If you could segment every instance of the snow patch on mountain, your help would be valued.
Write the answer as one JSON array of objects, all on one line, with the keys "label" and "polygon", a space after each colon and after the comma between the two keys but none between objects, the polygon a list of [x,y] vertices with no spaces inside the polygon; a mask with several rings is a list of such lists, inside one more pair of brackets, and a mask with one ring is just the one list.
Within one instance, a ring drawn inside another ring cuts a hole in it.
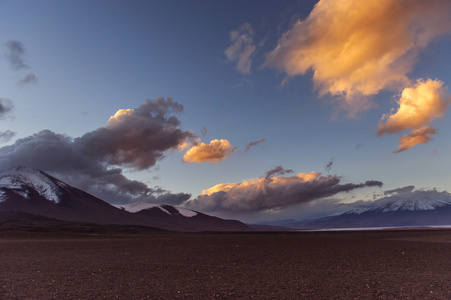
[{"label": "snow patch on mountain", "polygon": [[170,211],[165,208],[165,206],[174,208],[181,215],[187,217],[192,217],[198,214],[197,213],[197,212],[184,208],[180,207],[174,207],[166,205],[156,204],[141,202],[132,202],[132,203],[121,205],[113,205],[118,208],[123,209],[129,212],[134,213],[141,211],[145,209],[153,208],[157,208],[169,215],[173,215]]},{"label": "snow patch on mountain", "polygon": [[186,217],[192,217],[197,215],[197,212],[184,208],[180,207],[176,207],[176,208],[180,214]]},{"label": "snow patch on mountain", "polygon": [[[57,180],[55,181],[39,170],[23,167],[17,167],[0,172],[0,189],[8,189],[23,197],[28,198],[31,190],[34,190],[47,200],[57,203],[60,201],[60,196],[62,192],[61,188],[67,185]],[[0,196],[0,198],[4,195],[4,190]]]},{"label": "snow patch on mountain", "polygon": [[451,194],[447,192],[439,192],[435,190],[428,190],[426,191],[417,191],[381,198],[377,200],[366,203],[347,212],[347,214],[360,214],[372,211],[388,212],[399,211],[410,211],[433,210],[440,207],[451,205]]}]

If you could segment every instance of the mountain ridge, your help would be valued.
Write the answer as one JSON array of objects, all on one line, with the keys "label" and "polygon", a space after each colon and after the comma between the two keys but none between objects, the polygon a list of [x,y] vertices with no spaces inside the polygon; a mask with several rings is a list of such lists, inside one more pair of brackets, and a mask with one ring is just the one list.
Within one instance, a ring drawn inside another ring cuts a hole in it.
[{"label": "mountain ridge", "polygon": [[[181,210],[168,205],[157,207],[150,211],[133,213],[116,207],[102,200],[79,189],[73,187],[39,170],[25,167],[16,167],[0,172],[0,212],[16,211],[65,221],[104,224],[131,225],[138,225],[156,227],[168,230],[183,231],[240,231],[251,230],[248,226],[237,220],[225,220],[204,214],[183,209],[184,214],[180,213]],[[169,210],[173,213],[165,213],[162,209]],[[159,214],[156,210],[164,214]]]}]

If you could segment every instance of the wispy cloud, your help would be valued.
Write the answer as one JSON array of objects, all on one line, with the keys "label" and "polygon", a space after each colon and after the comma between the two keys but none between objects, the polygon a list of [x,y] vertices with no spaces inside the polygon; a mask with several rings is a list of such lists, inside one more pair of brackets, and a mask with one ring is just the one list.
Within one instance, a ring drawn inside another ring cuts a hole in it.
[{"label": "wispy cloud", "polygon": [[14,104],[13,103],[10,99],[4,98],[0,98],[0,119],[4,119],[6,117],[11,113],[14,108]]},{"label": "wispy cloud", "polygon": [[5,43],[6,52],[5,55],[9,62],[12,68],[16,70],[29,68],[29,67],[25,62],[24,57],[25,51],[23,46],[21,42],[16,41],[12,40]]},{"label": "wispy cloud", "polygon": [[384,195],[397,194],[401,194],[411,192],[416,187],[412,185],[411,185],[400,188],[392,189],[393,190],[388,190],[384,191]]},{"label": "wispy cloud", "polygon": [[245,153],[247,153],[250,149],[250,148],[258,145],[262,143],[266,142],[266,139],[264,138],[262,138],[256,141],[253,141],[247,144],[245,149],[244,152]]},{"label": "wispy cloud", "polygon": [[409,134],[400,137],[398,149],[394,151],[394,153],[398,153],[409,149],[416,145],[426,143],[432,140],[431,135],[437,134],[438,133],[433,127],[429,125],[425,125],[417,129],[412,130]]},{"label": "wispy cloud", "polygon": [[37,78],[34,73],[30,73],[26,75],[25,76],[25,77],[19,81],[20,86],[21,85],[24,85],[32,83],[36,83],[37,82]]},{"label": "wispy cloud", "polygon": [[[25,61],[25,49],[22,43],[14,40],[10,40],[4,44],[6,50],[5,55],[11,66],[14,70],[19,71],[25,69],[30,69],[30,67]],[[19,85],[26,85],[32,83],[37,83],[37,76],[33,73],[27,73],[23,78],[18,81]]]},{"label": "wispy cloud", "polygon": [[24,165],[42,170],[58,176],[62,179],[107,201],[114,203],[122,203],[138,199],[149,202],[168,201],[176,201],[180,203],[190,198],[188,194],[175,195],[160,189],[155,190],[149,187],[144,183],[126,178],[122,173],[122,168],[137,170],[147,169],[155,165],[156,161],[164,156],[165,152],[178,147],[185,139],[190,138],[192,134],[179,128],[179,120],[172,114],[183,111],[183,106],[171,99],[158,98],[153,101],[148,100],[138,108],[120,110],[108,120],[106,125],[75,139],[47,130],[42,131],[28,137],[17,140],[14,144],[0,148],[0,170],[19,165]]},{"label": "wispy cloud", "polygon": [[343,1],[320,0],[306,19],[297,21],[290,30],[283,34],[274,50],[268,53],[264,66],[270,66],[286,73],[288,77],[305,74],[309,70],[313,70],[313,79],[315,87],[321,96],[327,93],[342,97],[342,103],[352,117],[360,111],[370,109],[372,105],[367,96],[378,94],[383,89],[397,91],[411,84],[407,74],[411,72],[417,60],[419,52],[435,38],[451,30],[451,2],[445,0],[417,1],[401,0],[397,1],[377,0],[360,1],[348,0]]},{"label": "wispy cloud", "polygon": [[265,180],[267,180],[276,175],[283,175],[291,173],[294,173],[294,171],[290,169],[285,169],[281,166],[277,166],[273,168],[266,172],[265,176]]},{"label": "wispy cloud", "polygon": [[229,61],[236,63],[236,70],[244,74],[250,74],[251,70],[252,58],[256,48],[253,41],[254,31],[250,23],[244,23],[236,30],[231,31],[229,35],[231,44],[225,51],[224,53]]},{"label": "wispy cloud", "polygon": [[208,162],[213,163],[221,161],[225,159],[235,151],[237,147],[232,147],[229,141],[224,139],[220,140],[216,139],[207,144],[203,143],[199,143],[195,145],[184,154],[183,159],[184,162],[193,163],[199,163]]},{"label": "wispy cloud", "polygon": [[240,183],[227,183],[219,184],[203,191],[198,197],[185,203],[187,207],[204,211],[217,212],[241,212],[252,213],[258,211],[277,209],[283,208],[292,205],[306,203],[319,199],[335,195],[341,192],[348,192],[355,189],[374,186],[382,187],[382,182],[378,181],[368,181],[358,184],[340,184],[340,179],[336,176],[323,176],[318,172],[312,172],[310,173],[300,173],[289,177],[275,176],[258,178],[254,178],[246,180]]},{"label": "wispy cloud", "polygon": [[0,131],[0,143],[6,143],[11,140],[15,135],[16,137],[16,133],[10,130],[5,130],[7,131]]},{"label": "wispy cloud", "polygon": [[326,171],[330,171],[334,162],[334,158],[331,158],[327,164],[326,163],[325,169]]}]

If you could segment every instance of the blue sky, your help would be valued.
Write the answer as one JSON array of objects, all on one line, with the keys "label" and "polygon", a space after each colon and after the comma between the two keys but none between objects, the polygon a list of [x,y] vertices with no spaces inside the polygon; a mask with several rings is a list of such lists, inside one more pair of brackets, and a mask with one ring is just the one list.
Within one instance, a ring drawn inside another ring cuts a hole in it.
[{"label": "blue sky", "polygon": [[[0,41],[2,53],[0,61],[0,98],[5,109],[1,111],[0,130],[3,137],[0,152],[0,167],[6,168],[16,164],[24,164],[39,168],[112,203],[123,203],[131,201],[168,202],[218,215],[250,220],[263,220],[304,217],[333,210],[338,201],[350,202],[378,198],[384,191],[413,185],[418,189],[450,191],[449,172],[451,165],[451,129],[448,109],[449,95],[446,88],[451,80],[448,54],[451,50],[450,27],[450,4],[437,0],[408,6],[407,1],[400,1],[397,6],[383,1],[380,11],[372,8],[380,26],[373,26],[371,18],[349,19],[347,12],[360,1],[345,1],[342,12],[329,1],[297,1],[209,1],[0,1]],[[139,134],[136,141],[120,137],[94,149],[96,141],[103,141],[102,131],[112,130],[111,136],[150,123],[135,118],[157,99],[169,99],[183,105],[183,110],[164,112],[180,121],[176,126],[182,133],[156,153],[152,152],[156,144],[168,140],[161,133],[175,128],[166,118],[162,131],[153,139],[145,140]],[[406,88],[417,91],[428,84],[436,102],[421,102],[427,107],[442,105],[441,109],[412,118],[419,122],[393,117],[401,104],[401,94]],[[270,198],[267,191],[289,191],[283,179],[310,172],[319,172],[313,180],[294,178],[298,185],[310,184],[308,189],[323,188],[320,178],[330,183],[331,191],[311,198],[297,189],[287,202]],[[271,174],[255,191],[266,190],[242,199],[248,190],[242,185],[199,195],[218,184],[238,184],[251,179],[263,179]],[[399,138],[415,131],[424,140],[401,150]],[[125,184],[141,182],[146,185],[145,192],[123,191],[119,181]],[[123,141],[142,147],[143,151],[130,150],[134,157],[123,158]],[[119,109],[131,109],[122,120],[106,123]],[[227,141],[230,145],[219,150],[210,142],[215,139]],[[189,161],[186,152],[192,148],[194,158],[202,152],[203,161]],[[377,70],[358,69],[367,63],[379,63]],[[140,155],[155,158],[156,162],[141,163]],[[81,156],[87,165],[69,165]],[[380,181],[384,185],[360,185],[369,180]],[[355,41],[346,39],[354,32],[363,36]],[[67,137],[50,147],[50,139]],[[51,131],[50,135],[36,135],[44,130]],[[108,184],[113,169],[117,176]],[[217,150],[214,158],[208,158],[212,150]],[[243,39],[233,39],[233,31]],[[329,20],[328,13],[338,16]],[[384,66],[383,57],[391,62]],[[394,16],[384,18],[391,10]],[[250,55],[244,55],[246,45]],[[83,138],[89,132],[93,138]],[[174,201],[171,195],[181,196]],[[363,5],[357,11],[365,12]]]}]

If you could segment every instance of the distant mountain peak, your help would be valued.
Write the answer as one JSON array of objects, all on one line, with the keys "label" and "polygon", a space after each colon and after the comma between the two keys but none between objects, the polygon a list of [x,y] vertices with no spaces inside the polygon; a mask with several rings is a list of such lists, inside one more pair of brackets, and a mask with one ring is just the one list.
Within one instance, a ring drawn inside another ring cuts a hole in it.
[{"label": "distant mountain peak", "polygon": [[418,191],[385,197],[361,206],[346,212],[346,214],[360,214],[371,211],[389,212],[398,211],[416,211],[433,210],[440,207],[451,205],[451,195],[446,192],[439,192],[434,190],[430,191]]},{"label": "distant mountain peak", "polygon": [[62,188],[66,187],[66,184],[37,169],[22,166],[18,166],[0,172],[0,202],[2,201],[3,195],[7,189],[12,191],[26,198],[29,198],[31,190],[33,190],[46,199],[55,203],[59,203],[62,192]]}]

